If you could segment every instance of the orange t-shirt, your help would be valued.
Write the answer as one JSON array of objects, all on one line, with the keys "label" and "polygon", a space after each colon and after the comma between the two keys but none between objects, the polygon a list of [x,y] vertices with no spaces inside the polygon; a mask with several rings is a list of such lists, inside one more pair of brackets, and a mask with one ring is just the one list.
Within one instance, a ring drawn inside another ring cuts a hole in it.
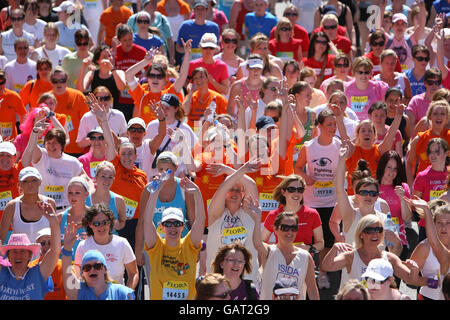
[{"label": "orange t-shirt", "polygon": [[82,117],[85,113],[89,111],[88,105],[86,103],[85,96],[81,91],[71,88],[67,88],[65,93],[58,95],[53,92],[52,93],[56,96],[57,104],[55,109],[55,113],[65,114],[66,116],[67,129],[69,134],[70,139],[70,143],[66,146],[64,152],[69,153],[83,153],[84,150],[77,145],[76,142],[80,121]]},{"label": "orange t-shirt", "polygon": [[147,176],[145,172],[135,167],[131,170],[125,168],[121,165],[118,154],[115,159],[111,162],[114,164],[116,171],[114,182],[110,190],[120,195],[124,198],[126,206],[126,213],[127,219],[139,219],[139,203],[141,194],[147,183]]},{"label": "orange t-shirt", "polygon": [[348,174],[347,172],[348,187],[347,194],[350,195],[354,194],[354,190],[352,189],[351,178],[352,173],[357,169],[359,160],[362,159],[366,160],[368,164],[368,168],[370,169],[372,177],[376,179],[376,173],[379,160],[381,156],[380,152],[377,145],[373,145],[370,149],[366,150],[361,148],[360,146],[356,146],[354,152],[351,157],[346,159],[346,163]]},{"label": "orange t-shirt", "polygon": [[[67,297],[64,288],[63,284],[62,269],[62,263],[61,259],[58,259],[57,265],[55,267],[51,275],[54,287],[52,292],[47,292],[47,293],[44,298],[44,300],[67,300]],[[30,268],[35,266],[39,264],[41,261],[40,259],[36,259],[32,261],[31,261],[29,265]]]},{"label": "orange t-shirt", "polygon": [[14,91],[5,88],[3,93],[0,97],[1,102],[0,103],[0,130],[2,138],[10,137],[14,138],[17,136],[16,119],[16,115],[24,116],[27,112],[19,95],[19,94]]},{"label": "orange t-shirt", "polygon": [[116,34],[116,27],[119,23],[126,24],[129,18],[134,13],[130,9],[125,6],[121,6],[119,10],[115,11],[112,9],[112,5],[103,11],[100,16],[100,22],[105,28],[105,35],[104,40],[107,45],[111,47],[112,45],[112,39]]},{"label": "orange t-shirt", "polygon": [[430,128],[426,131],[418,133],[419,139],[416,146],[416,154],[419,158],[418,168],[417,169],[417,173],[418,173],[426,169],[431,164],[428,159],[427,152],[427,145],[430,140],[434,138],[441,138],[446,141],[450,146],[450,129],[444,129],[440,135],[436,135],[432,134]]},{"label": "orange t-shirt", "polygon": [[188,125],[192,128],[194,128],[194,122],[199,120],[203,117],[205,109],[208,108],[214,97],[216,98],[216,109],[215,114],[222,114],[227,113],[227,99],[222,95],[213,90],[208,89],[208,93],[203,98],[202,104],[199,99],[201,98],[200,93],[198,90],[193,93],[191,103],[191,108],[190,113],[188,116]]},{"label": "orange t-shirt", "polygon": [[0,170],[0,222],[5,207],[8,202],[14,199],[20,195],[19,188],[19,180],[18,178],[20,170],[24,168],[21,161],[17,162],[19,163],[14,164],[12,168],[6,171]]},{"label": "orange t-shirt", "polygon": [[277,177],[274,175],[267,175],[261,174],[261,170],[268,166],[263,166],[258,172],[246,174],[250,177],[255,180],[259,195],[259,204],[262,211],[261,222],[264,222],[269,212],[278,208],[279,204],[278,202],[274,200],[272,194],[274,189],[281,183],[282,179]]},{"label": "orange t-shirt", "polygon": [[160,101],[161,96],[166,93],[169,93],[177,95],[180,101],[180,104],[183,103],[183,97],[181,92],[176,92],[172,84],[168,87],[157,93],[146,91],[142,85],[138,83],[138,85],[134,91],[129,90],[130,95],[133,99],[135,108],[139,109],[137,116],[143,119],[146,124],[156,119],[156,117],[149,105],[150,100],[155,103]]},{"label": "orange t-shirt", "polygon": [[24,105],[29,105],[31,109],[38,107],[38,101],[41,95],[44,93],[52,90],[52,83],[39,79],[35,80],[31,80],[26,83],[19,93],[20,96]]},{"label": "orange t-shirt", "polygon": [[[184,1],[181,0],[177,0],[177,2],[180,8],[179,14],[181,15],[185,15],[190,13],[190,7],[188,3]],[[162,0],[157,3],[157,10],[165,16],[167,16],[167,13],[165,9],[166,1],[167,0]]]}]

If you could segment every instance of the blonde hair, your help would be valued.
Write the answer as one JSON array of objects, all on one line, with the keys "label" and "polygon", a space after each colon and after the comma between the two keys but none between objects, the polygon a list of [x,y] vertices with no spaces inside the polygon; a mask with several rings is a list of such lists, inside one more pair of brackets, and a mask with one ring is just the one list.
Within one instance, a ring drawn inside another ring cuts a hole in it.
[{"label": "blonde hair", "polygon": [[335,300],[343,300],[344,296],[345,296],[353,290],[359,291],[363,297],[363,300],[369,300],[369,294],[368,290],[359,280],[355,279],[349,279],[341,288],[335,297]]},{"label": "blonde hair", "polygon": [[292,38],[294,33],[292,24],[288,18],[284,17],[282,17],[278,22],[275,28],[275,36],[278,41],[280,40],[280,35],[279,35],[281,27],[287,27],[291,28],[291,36]]},{"label": "blonde hair", "polygon": [[116,172],[116,170],[114,165],[111,162],[107,161],[103,161],[99,163],[96,168],[95,175],[97,177],[100,171],[108,168],[112,170],[115,176]]},{"label": "blonde hair", "polygon": [[364,244],[360,236],[364,229],[369,226],[373,224],[378,223],[382,226],[383,226],[383,222],[382,221],[377,215],[373,214],[369,214],[361,218],[356,227],[355,233],[354,236],[355,241],[354,245],[355,249],[359,249],[363,247]]},{"label": "blonde hair", "polygon": [[450,106],[448,102],[446,100],[442,99],[440,100],[432,101],[429,106],[426,115],[427,119],[429,120],[432,113],[436,107],[441,106],[445,107],[447,115],[447,119],[449,117],[450,113]]},{"label": "blonde hair", "polygon": [[325,21],[330,20],[332,20],[338,24],[339,22],[339,21],[336,15],[329,13],[327,14],[325,14],[322,18],[320,22],[320,26],[323,26]]},{"label": "blonde hair", "polygon": [[373,65],[372,61],[368,58],[364,56],[361,56],[354,59],[353,64],[352,70],[354,74],[356,71],[356,69],[361,67],[365,69],[365,70],[372,71],[373,69]]}]

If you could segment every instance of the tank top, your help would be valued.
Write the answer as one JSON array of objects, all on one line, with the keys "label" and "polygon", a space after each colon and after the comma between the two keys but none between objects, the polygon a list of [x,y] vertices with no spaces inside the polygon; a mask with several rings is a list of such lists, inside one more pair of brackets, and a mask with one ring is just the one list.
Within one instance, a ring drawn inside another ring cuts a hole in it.
[{"label": "tank top", "polygon": [[[338,17],[338,24],[345,27],[346,25],[346,13],[347,7],[343,2],[342,4],[342,8],[341,13]],[[319,7],[319,11],[322,18],[324,14],[323,11],[324,7],[323,5]]]},{"label": "tank top", "polygon": [[[160,226],[162,217],[162,212],[167,208],[172,207],[179,208],[183,213],[185,221],[186,222],[188,221],[184,192],[180,186],[180,178],[176,177],[175,178],[177,185],[174,199],[169,202],[163,202],[158,198],[155,207],[153,221],[155,225],[160,236],[164,239],[164,235]],[[187,222],[184,227],[182,233],[182,237],[185,237],[189,231],[190,227]]]},{"label": "tank top", "polygon": [[115,82],[114,77],[112,74],[109,78],[104,79],[99,77],[99,70],[95,70],[94,73],[91,85],[91,91],[92,91],[99,86],[105,86],[110,91],[113,98],[113,105],[117,107],[118,103],[120,95],[120,91],[119,91]]},{"label": "tank top", "polygon": [[[87,238],[86,232],[85,228],[82,227],[77,230],[77,239],[74,244],[72,248],[72,258],[73,262],[75,260],[75,256],[76,250],[80,242],[86,238]],[[70,208],[69,206],[63,213],[61,221],[61,239],[62,243],[64,239],[65,229],[68,227],[67,222],[67,216]]]},{"label": "tank top", "polygon": [[50,227],[48,220],[42,215],[40,219],[36,221],[24,221],[21,211],[20,198],[15,201],[15,207],[13,219],[12,224],[12,233],[26,233],[31,243],[35,243],[39,231],[44,228]]},{"label": "tank top", "polygon": [[[363,216],[361,215],[360,210],[361,209],[357,208],[355,210],[355,216],[352,224],[347,232],[345,232],[345,242],[351,244],[355,247],[355,233],[357,225],[360,220]],[[379,211],[375,210],[375,213],[381,220],[383,224],[385,219],[386,219],[386,215],[383,213]]]},{"label": "tank top", "polygon": [[[396,85],[391,88],[396,88],[400,89],[403,95],[404,95],[405,85],[404,77],[403,76],[399,76],[399,79],[398,77]],[[381,79],[381,74],[378,74],[373,77],[373,80],[379,81],[383,81]]]},{"label": "tank top", "polygon": [[[117,220],[119,219],[118,212],[116,206],[116,196],[118,195],[111,191],[109,193],[110,195],[110,199],[108,204],[107,205],[108,207],[114,214],[115,219]],[[91,206],[93,205],[91,192],[86,199],[85,204],[90,207]],[[118,235],[117,231],[115,229],[112,233]]]},{"label": "tank top", "polygon": [[229,78],[236,75],[238,68],[239,70],[239,64],[238,67],[233,67],[229,65],[224,61],[223,61],[222,57],[222,53],[220,53],[214,57],[226,63],[227,67],[227,71],[228,71]]},{"label": "tank top", "polygon": [[309,253],[305,250],[298,248],[296,255],[289,265],[287,264],[284,256],[276,244],[269,245],[269,254],[262,274],[261,291],[260,300],[271,300],[272,298],[273,288],[276,281],[282,278],[287,278],[295,282],[300,293],[300,299],[305,301],[306,293],[306,288],[305,281],[309,260]]},{"label": "tank top", "polygon": [[[446,274],[440,274],[440,264],[433,251],[430,245],[429,253],[421,270],[422,276],[428,278],[433,278],[437,275],[439,279],[439,284],[438,288],[434,289],[427,286],[421,287],[419,293],[428,298],[435,300],[444,300],[444,297],[442,293],[442,281]],[[424,240],[427,241],[429,240]],[[447,272],[448,274],[448,269]]]},{"label": "tank top", "polygon": [[[241,89],[242,97],[246,98],[247,93],[250,93],[251,98],[254,100],[258,100],[260,97],[259,95],[260,89],[254,90],[250,90],[245,80],[244,80],[241,85]],[[247,107],[248,105],[248,104],[245,98],[244,101],[244,106]]]},{"label": "tank top", "polygon": [[318,137],[317,137],[305,143],[304,147],[306,148],[307,156],[307,171],[308,175],[312,176],[315,181],[314,185],[307,185],[303,198],[306,206],[314,208],[329,208],[334,207],[336,202],[335,179],[337,165],[339,158],[339,151],[341,144],[339,140],[334,137],[331,143],[326,146],[320,145],[318,141]]},{"label": "tank top", "polygon": [[[350,273],[348,273],[348,271],[345,267],[342,272],[341,279],[340,288],[342,288],[347,281],[351,279],[355,279],[359,281],[361,281],[361,275],[366,271],[367,267],[367,266],[361,259],[359,255],[358,250],[354,250],[354,255]],[[381,258],[387,260],[387,252],[385,251],[381,251]]]}]

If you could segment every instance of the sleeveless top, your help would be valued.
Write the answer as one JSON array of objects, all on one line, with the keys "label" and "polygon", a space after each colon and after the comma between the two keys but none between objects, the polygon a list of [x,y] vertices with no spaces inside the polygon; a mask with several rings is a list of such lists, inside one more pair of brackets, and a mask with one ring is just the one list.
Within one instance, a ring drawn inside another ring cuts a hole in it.
[{"label": "sleeveless top", "polygon": [[[354,255],[350,273],[348,273],[348,271],[345,267],[342,271],[340,286],[341,289],[349,279],[355,279],[361,282],[361,275],[366,271],[367,267],[367,266],[361,259],[357,250],[354,250]],[[387,260],[387,252],[385,251],[381,251],[381,258]]]},{"label": "sleeveless top", "polygon": [[[361,215],[360,210],[361,209],[357,208],[355,210],[355,216],[352,224],[347,232],[345,232],[345,242],[351,244],[355,246],[354,242],[355,240],[355,233],[357,225],[359,221],[363,216]],[[375,214],[380,218],[383,224],[387,216],[383,213],[374,209],[375,210]]]},{"label": "sleeveless top", "polygon": [[[396,88],[400,89],[403,95],[404,95],[405,85],[405,80],[403,76],[399,76],[399,79],[398,77],[396,85],[391,88]],[[373,80],[379,81],[383,81],[381,79],[381,74],[378,74],[373,77]]]},{"label": "sleeveless top", "polygon": [[[114,214],[115,219],[117,220],[119,219],[118,212],[116,206],[116,196],[118,195],[111,191],[109,192],[110,196],[110,200],[108,204],[107,205],[108,207]],[[93,205],[91,192],[88,196],[85,202],[86,206],[90,206],[89,207]],[[112,233],[118,235],[117,231],[115,229]]]},{"label": "sleeveless top", "polygon": [[[72,258],[73,262],[75,260],[75,256],[76,250],[78,246],[81,241],[87,238],[86,232],[85,228],[82,227],[77,229],[77,239],[74,244],[72,248]],[[61,241],[63,242],[64,239],[65,229],[68,225],[67,224],[67,218],[70,207],[63,212],[61,220]]]},{"label": "sleeveless top", "polygon": [[231,77],[236,75],[238,68],[239,70],[239,64],[238,67],[233,67],[229,65],[224,61],[222,59],[222,53],[220,53],[214,57],[226,63],[227,67],[228,74],[230,79],[231,79]]},{"label": "sleeveless top", "polygon": [[12,233],[26,233],[31,243],[36,242],[36,239],[40,230],[47,227],[50,227],[48,220],[42,215],[40,219],[36,221],[24,221],[21,210],[20,202],[19,198],[15,203],[15,207],[14,214],[12,222]]},{"label": "sleeveless top", "polygon": [[309,260],[309,254],[306,250],[299,248],[295,256],[288,266],[284,256],[276,244],[269,245],[269,254],[262,273],[261,291],[260,298],[262,300],[272,300],[273,287],[276,281],[282,278],[288,278],[295,282],[300,293],[300,299],[305,301],[306,295],[306,289],[305,280],[307,272]]},{"label": "sleeveless top", "polygon": [[164,235],[162,232],[161,225],[162,214],[165,209],[170,207],[174,207],[180,209],[183,213],[185,221],[185,225],[181,236],[184,237],[186,236],[190,229],[190,225],[188,225],[188,220],[185,200],[184,193],[183,189],[181,189],[180,184],[181,179],[175,176],[176,183],[177,183],[175,196],[174,199],[168,202],[163,202],[158,198],[155,207],[153,221],[161,238],[164,239]]},{"label": "sleeveless top", "polygon": [[260,89],[254,90],[250,90],[247,85],[246,81],[244,80],[241,85],[241,93],[243,98],[244,96],[243,102],[245,107],[248,107],[248,104],[246,99],[245,98],[248,92],[249,93],[250,93],[251,98],[255,100],[261,99],[259,95]]},{"label": "sleeveless top", "polygon": [[104,79],[99,77],[99,71],[101,70],[95,70],[94,72],[92,81],[91,86],[91,91],[92,91],[99,86],[105,86],[111,93],[113,100],[113,104],[114,106],[118,105],[118,101],[120,96],[120,91],[119,91],[115,82],[114,77],[112,74],[108,78]]},{"label": "sleeveless top", "polygon": [[[342,8],[341,13],[338,17],[338,24],[345,27],[346,25],[346,15],[347,5],[343,3],[342,4]],[[323,11],[324,7],[323,5],[319,7],[319,12],[321,16],[322,18],[324,14]]]},{"label": "sleeveless top", "polygon": [[[424,296],[430,299],[437,300],[445,300],[442,291],[442,283],[444,278],[446,274],[441,274],[440,269],[440,264],[433,251],[430,245],[429,253],[421,270],[422,276],[428,278],[433,278],[438,275],[439,282],[439,286],[435,289],[425,286],[421,287],[419,292]],[[429,240],[424,240],[427,241]],[[448,269],[447,272],[448,274]]]}]

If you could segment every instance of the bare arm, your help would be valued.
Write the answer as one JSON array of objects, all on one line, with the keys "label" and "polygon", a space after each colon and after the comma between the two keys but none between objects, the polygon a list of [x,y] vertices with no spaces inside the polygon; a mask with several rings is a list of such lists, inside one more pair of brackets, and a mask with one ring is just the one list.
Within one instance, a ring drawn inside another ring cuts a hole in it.
[{"label": "bare arm", "polygon": [[185,42],[184,39],[181,39],[185,53],[183,60],[183,62],[180,68],[179,76],[175,82],[173,86],[174,90],[177,92],[181,92],[182,89],[185,83],[188,76],[189,69],[190,57],[192,46],[192,39],[190,39]]},{"label": "bare arm", "polygon": [[58,261],[61,248],[61,231],[60,222],[56,215],[55,208],[49,203],[41,203],[42,208],[44,217],[47,218],[50,225],[51,235],[51,246],[43,258],[41,264],[40,271],[43,278],[46,279],[50,276],[54,269]]},{"label": "bare arm", "polygon": [[180,186],[184,189],[186,193],[192,194],[195,202],[195,219],[192,225],[190,237],[195,247],[200,247],[203,235],[205,223],[206,215],[204,207],[202,195],[200,190],[196,184],[186,177],[185,177],[180,181]]}]

